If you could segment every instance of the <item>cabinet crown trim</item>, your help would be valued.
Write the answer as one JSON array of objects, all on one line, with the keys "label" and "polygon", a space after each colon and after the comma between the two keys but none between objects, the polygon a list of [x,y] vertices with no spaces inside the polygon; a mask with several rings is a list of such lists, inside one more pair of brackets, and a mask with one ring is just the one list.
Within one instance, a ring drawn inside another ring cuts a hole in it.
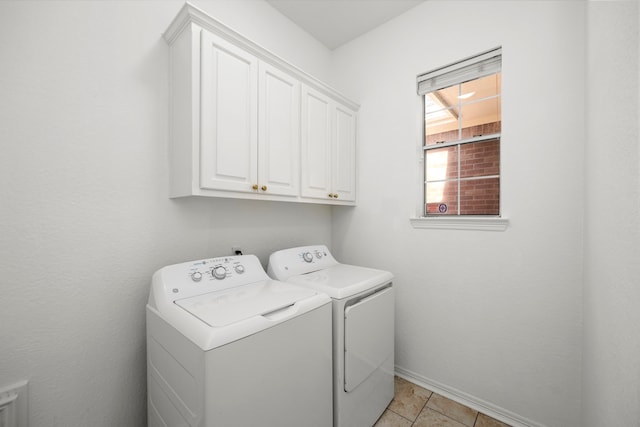
[{"label": "cabinet crown trim", "polygon": [[330,97],[356,111],[360,108],[359,104],[346,97],[333,88],[297,67],[293,65],[242,35],[190,3],[186,2],[163,34],[164,39],[170,46],[174,42],[182,31],[190,24],[195,24],[227,40],[237,46],[251,53],[260,59],[277,67],[295,77],[302,82],[324,93]]}]

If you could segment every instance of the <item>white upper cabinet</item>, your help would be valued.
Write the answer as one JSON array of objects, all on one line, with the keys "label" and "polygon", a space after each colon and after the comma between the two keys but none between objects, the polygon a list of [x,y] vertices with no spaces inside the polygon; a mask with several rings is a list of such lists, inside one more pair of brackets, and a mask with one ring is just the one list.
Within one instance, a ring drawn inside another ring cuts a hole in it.
[{"label": "white upper cabinet", "polygon": [[324,94],[305,86],[303,90],[302,101],[302,139],[301,178],[302,184],[301,195],[305,197],[336,201],[355,202],[356,170],[356,113],[347,107],[336,102]]},{"label": "white upper cabinet", "polygon": [[253,191],[252,186],[258,183],[257,170],[258,166],[257,131],[258,119],[257,115],[258,107],[258,59],[251,55],[209,32],[201,31],[201,115],[200,166],[200,187],[205,189],[248,192]]},{"label": "white upper cabinet", "polygon": [[332,192],[336,199],[355,202],[356,196],[356,112],[345,106],[336,104],[333,115],[335,121],[332,145]]},{"label": "white upper cabinet", "polygon": [[279,58],[187,3],[181,10],[164,34],[170,48],[170,139],[169,152],[171,197],[202,196],[354,205],[356,200],[356,117],[357,105],[321,82]]},{"label": "white upper cabinet", "polygon": [[266,63],[260,61],[259,72],[259,108],[258,183],[260,191],[270,194],[297,196],[299,191],[300,88],[300,82],[289,75]]},{"label": "white upper cabinet", "polygon": [[293,196],[298,196],[300,83],[296,79],[227,42],[223,39],[203,30],[201,40],[201,102],[200,187],[204,189]]},{"label": "white upper cabinet", "polygon": [[302,157],[301,164],[302,172],[301,179],[302,183],[301,196],[324,199],[333,198],[331,192],[331,159],[332,123],[332,103],[329,98],[305,86],[302,98]]}]

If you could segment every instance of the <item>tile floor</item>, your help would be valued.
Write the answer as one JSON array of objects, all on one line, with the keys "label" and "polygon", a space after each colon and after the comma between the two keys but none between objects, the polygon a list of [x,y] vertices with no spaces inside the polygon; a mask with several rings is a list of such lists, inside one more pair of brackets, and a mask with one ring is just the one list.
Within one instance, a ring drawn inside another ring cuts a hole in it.
[{"label": "tile floor", "polygon": [[395,397],[373,427],[509,427],[508,425],[419,386],[395,376]]}]

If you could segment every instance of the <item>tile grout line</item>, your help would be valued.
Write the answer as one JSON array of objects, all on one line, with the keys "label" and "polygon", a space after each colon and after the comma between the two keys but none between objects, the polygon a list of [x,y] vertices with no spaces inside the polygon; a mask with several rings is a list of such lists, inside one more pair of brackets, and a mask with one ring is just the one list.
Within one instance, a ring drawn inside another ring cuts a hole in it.
[{"label": "tile grout line", "polygon": [[417,420],[422,412],[426,408],[427,404],[433,395],[434,394],[431,390],[431,394],[429,396],[426,400],[423,406],[421,407],[411,425],[413,427],[417,421]]},{"label": "tile grout line", "polygon": [[[405,416],[404,416],[393,410],[387,407],[386,410],[393,413],[410,422],[411,422],[413,426],[413,424],[415,421],[415,420],[413,421]],[[417,420],[417,417],[416,418]]]},{"label": "tile grout line", "polygon": [[[474,410],[476,413],[474,421],[472,425],[470,426],[466,426],[464,423],[453,418],[447,414],[435,408],[429,407],[427,408],[438,413],[451,420],[466,427],[474,427],[476,423],[480,413],[479,411]],[[429,401],[436,393],[432,392],[430,396],[427,400],[416,418],[416,422],[419,416],[422,412],[426,408]]]},{"label": "tile grout line", "polygon": [[[450,420],[459,424],[465,427],[477,427],[481,414],[485,417],[491,418],[491,417],[482,412],[462,404],[458,404],[476,413],[473,422],[469,425],[452,417],[436,408],[428,407],[428,404],[435,395],[440,396],[446,399],[444,396],[440,395],[433,391],[407,381],[407,382],[424,390],[430,394],[425,400],[424,404],[420,408],[413,420],[405,415],[403,415],[387,406],[386,410],[400,417],[401,419],[409,422],[411,427],[417,427],[417,421],[421,414],[427,409],[443,416]],[[512,427],[507,424],[497,421],[506,427]]]},{"label": "tile grout line", "polygon": [[479,411],[476,411],[476,415],[473,425],[473,427],[475,427],[476,424],[478,420],[480,413]]}]

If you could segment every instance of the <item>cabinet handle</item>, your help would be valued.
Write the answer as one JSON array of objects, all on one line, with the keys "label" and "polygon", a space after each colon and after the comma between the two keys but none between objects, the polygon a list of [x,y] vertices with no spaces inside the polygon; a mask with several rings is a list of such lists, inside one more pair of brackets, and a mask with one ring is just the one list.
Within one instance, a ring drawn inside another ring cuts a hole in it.
[{"label": "cabinet handle", "polygon": [[333,197],[337,199],[338,198],[338,194],[334,194]]},{"label": "cabinet handle", "polygon": [[258,190],[258,185],[256,184],[255,183],[252,187],[253,190]]},{"label": "cabinet handle", "polygon": [[263,185],[261,188],[262,191],[267,191],[267,186]]},{"label": "cabinet handle", "polygon": [[334,197],[333,193],[331,193],[327,196],[329,196],[329,198],[333,198]]}]

